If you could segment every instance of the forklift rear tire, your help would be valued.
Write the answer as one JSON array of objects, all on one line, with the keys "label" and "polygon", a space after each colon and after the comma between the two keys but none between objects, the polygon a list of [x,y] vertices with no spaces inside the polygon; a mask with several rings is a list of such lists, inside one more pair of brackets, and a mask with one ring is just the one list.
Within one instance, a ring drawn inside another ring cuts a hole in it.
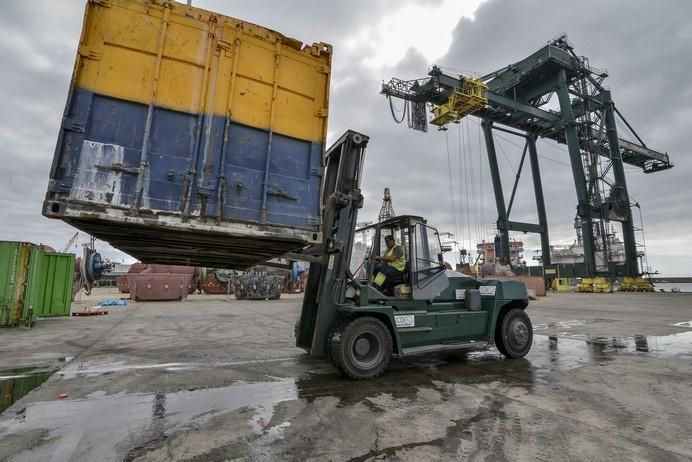
[{"label": "forklift rear tire", "polygon": [[515,308],[508,311],[501,320],[497,328],[495,338],[495,343],[498,350],[505,356],[512,359],[524,357],[529,351],[532,345],[533,337],[533,330],[531,322],[524,309]]},{"label": "forklift rear tire", "polygon": [[387,327],[379,320],[373,317],[360,317],[344,324],[340,324],[330,337],[329,341],[330,359],[345,375],[355,380],[363,380],[375,378],[382,374],[386,368],[391,358],[393,345],[391,335]]}]

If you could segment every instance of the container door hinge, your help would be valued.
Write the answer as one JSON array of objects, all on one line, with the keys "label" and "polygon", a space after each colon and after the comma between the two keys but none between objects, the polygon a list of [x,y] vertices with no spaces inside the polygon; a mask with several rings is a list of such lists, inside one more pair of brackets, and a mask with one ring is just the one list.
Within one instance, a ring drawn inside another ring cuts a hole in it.
[{"label": "container door hinge", "polygon": [[90,3],[96,4],[103,7],[109,8],[113,5],[112,4],[111,0],[89,0]]},{"label": "container door hinge", "polygon": [[225,40],[221,39],[217,40],[217,48],[219,51],[223,50],[225,55],[225,57],[231,57],[232,55],[233,44],[232,43]]},{"label": "container door hinge", "polygon": [[314,116],[318,117],[325,118],[328,116],[328,109],[324,108],[319,108],[314,110]]},{"label": "container door hinge", "polygon": [[74,132],[79,133],[85,133],[85,122],[76,120],[72,118],[64,117],[62,123],[62,128],[65,130]]},{"label": "container door hinge", "polygon": [[312,226],[321,224],[320,223],[320,219],[321,218],[312,216],[307,218],[307,224]]},{"label": "container door hinge", "polygon": [[330,67],[327,65],[323,64],[319,64],[316,68],[317,72],[325,74],[329,74],[330,72]]},{"label": "container door hinge", "polygon": [[80,45],[78,49],[78,54],[83,57],[89,59],[96,60],[100,60],[101,56],[101,52],[92,48],[89,48],[84,45]]},{"label": "container door hinge", "polygon": [[213,196],[216,191],[214,187],[206,186],[202,187],[199,187],[197,193],[201,196],[205,197],[209,197]]},{"label": "container door hinge", "polygon": [[320,57],[324,54],[330,54],[332,51],[332,46],[324,43],[314,43],[309,49],[310,54],[316,57]]}]

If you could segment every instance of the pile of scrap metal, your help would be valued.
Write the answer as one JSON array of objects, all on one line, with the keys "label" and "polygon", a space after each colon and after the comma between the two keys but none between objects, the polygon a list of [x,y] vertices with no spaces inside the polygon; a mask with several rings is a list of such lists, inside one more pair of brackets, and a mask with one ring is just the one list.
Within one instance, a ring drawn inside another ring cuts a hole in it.
[{"label": "pile of scrap metal", "polygon": [[117,281],[118,290],[123,293],[131,293],[130,298],[139,301],[155,301],[182,300],[200,288],[201,278],[200,268],[174,265],[167,265],[153,264],[147,265],[135,262],[130,268],[127,275],[120,276]]},{"label": "pile of scrap metal", "polygon": [[212,268],[208,269],[204,268],[202,271],[202,281],[201,288],[205,294],[230,294],[234,292],[234,279],[238,276],[238,272],[234,270],[218,269]]},{"label": "pile of scrap metal", "polygon": [[235,297],[239,300],[266,300],[264,299],[274,300],[279,299],[284,289],[285,282],[288,276],[289,270],[262,266],[258,265],[250,268],[244,274],[237,276],[233,279]]},{"label": "pile of scrap metal", "polygon": [[233,291],[237,299],[272,300],[279,299],[281,294],[303,293],[307,278],[307,270],[297,262],[291,261],[286,262],[276,258],[268,263],[278,265],[285,265],[281,267],[259,265],[251,267],[242,274],[235,275],[232,280]]}]

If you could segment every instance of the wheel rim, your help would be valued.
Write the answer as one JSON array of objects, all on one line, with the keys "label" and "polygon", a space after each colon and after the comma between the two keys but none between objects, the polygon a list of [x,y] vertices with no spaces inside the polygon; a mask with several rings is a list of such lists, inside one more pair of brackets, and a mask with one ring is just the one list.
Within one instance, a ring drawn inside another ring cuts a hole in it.
[{"label": "wheel rim", "polygon": [[350,346],[351,356],[353,361],[356,366],[362,369],[370,369],[374,367],[381,361],[383,354],[382,342],[378,335],[374,332],[369,331],[361,333],[353,338]]},{"label": "wheel rim", "polygon": [[529,334],[530,334],[528,325],[524,321],[520,319],[516,319],[511,323],[509,327],[508,338],[510,345],[514,350],[520,350],[526,347],[529,340]]}]

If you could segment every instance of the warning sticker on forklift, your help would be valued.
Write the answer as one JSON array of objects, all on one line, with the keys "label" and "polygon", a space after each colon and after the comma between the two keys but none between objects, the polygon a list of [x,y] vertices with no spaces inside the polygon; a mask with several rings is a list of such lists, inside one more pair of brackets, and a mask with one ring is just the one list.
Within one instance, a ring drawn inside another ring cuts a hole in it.
[{"label": "warning sticker on forklift", "polygon": [[411,327],[415,327],[415,316],[413,315],[398,315],[400,316],[395,316],[395,323],[397,328]]},{"label": "warning sticker on forklift", "polygon": [[456,289],[455,292],[456,296],[455,294],[456,299],[465,299],[465,289]]},{"label": "warning sticker on forklift", "polygon": [[494,296],[496,292],[496,286],[480,286],[479,289],[481,296]]}]

